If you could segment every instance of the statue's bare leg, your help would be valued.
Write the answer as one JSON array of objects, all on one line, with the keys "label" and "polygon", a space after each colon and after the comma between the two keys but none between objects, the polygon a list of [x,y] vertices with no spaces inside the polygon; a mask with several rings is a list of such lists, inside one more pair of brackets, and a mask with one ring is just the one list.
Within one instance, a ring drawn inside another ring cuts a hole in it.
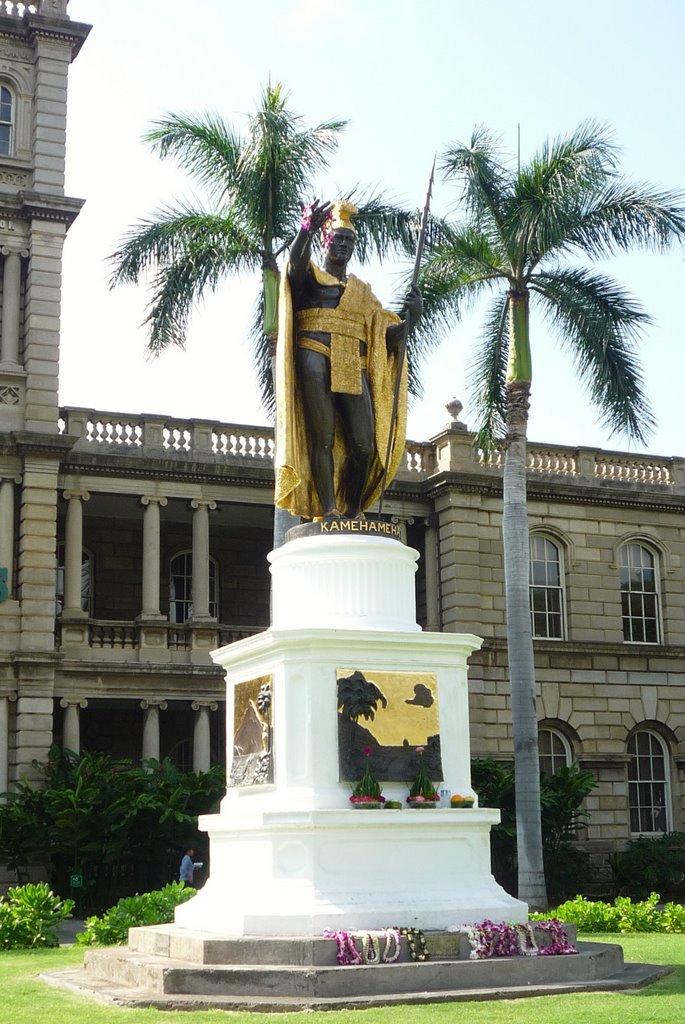
[{"label": "statue's bare leg", "polygon": [[375,446],[375,426],[373,406],[366,373],[362,373],[362,395],[338,394],[338,408],[344,431],[348,453],[343,472],[343,491],[346,503],[345,514],[353,518],[361,514],[361,503],[371,469]]},{"label": "statue's bare leg", "polygon": [[306,349],[298,349],[296,359],[297,370],[310,446],[309,452],[312,477],[325,516],[336,511],[332,446],[335,426],[335,401],[330,389],[330,361],[325,355]]}]

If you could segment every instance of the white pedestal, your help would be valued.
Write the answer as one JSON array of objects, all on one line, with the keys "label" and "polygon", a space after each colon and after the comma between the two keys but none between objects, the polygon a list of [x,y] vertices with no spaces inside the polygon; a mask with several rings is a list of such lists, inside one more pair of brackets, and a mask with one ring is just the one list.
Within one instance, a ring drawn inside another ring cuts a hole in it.
[{"label": "white pedestal", "polygon": [[[178,926],[228,935],[320,935],[325,928],[372,928],[394,925],[439,929],[485,919],[527,921],[527,906],[507,894],[493,879],[490,869],[489,832],[500,812],[486,809],[356,810],[349,804],[350,784],[339,780],[338,756],[337,670],[434,673],[437,687],[444,788],[471,796],[468,713],[467,658],[482,643],[476,636],[421,632],[414,620],[413,577],[415,554],[389,538],[323,537],[295,541],[274,553],[274,628],[228,646],[212,655],[227,671],[227,735],[231,746],[233,734],[233,686],[268,675],[272,678],[274,784],[229,788],[219,814],[199,819],[211,840],[211,872],[207,883],[194,899],[176,909]],[[336,583],[329,605],[324,608],[324,583],[311,581],[324,575],[327,560]],[[405,801],[407,784],[383,782],[384,797]],[[393,602],[385,605],[384,586],[393,592]],[[354,590],[361,596],[356,605],[345,596]],[[389,616],[403,627],[383,628]],[[356,584],[354,545],[359,553]],[[338,628],[329,625],[334,607]],[[368,628],[352,624],[363,618]]]}]

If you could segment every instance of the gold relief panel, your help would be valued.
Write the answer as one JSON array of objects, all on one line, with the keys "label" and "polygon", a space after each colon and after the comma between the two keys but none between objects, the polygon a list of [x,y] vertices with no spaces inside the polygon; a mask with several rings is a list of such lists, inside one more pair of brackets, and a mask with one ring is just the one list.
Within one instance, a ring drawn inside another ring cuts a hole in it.
[{"label": "gold relief panel", "polygon": [[423,747],[426,769],[432,781],[440,781],[443,777],[440,747],[437,677],[433,672],[396,672],[343,668],[337,670],[339,776],[342,781],[356,781],[363,773],[366,760],[364,750],[369,749],[374,776],[385,781],[412,781],[417,774],[419,760],[416,747]]},{"label": "gold relief panel", "polygon": [[272,735],[272,712],[273,678],[270,674],[235,685],[234,690],[234,717],[233,754],[228,785],[233,787],[269,784],[273,782]]}]

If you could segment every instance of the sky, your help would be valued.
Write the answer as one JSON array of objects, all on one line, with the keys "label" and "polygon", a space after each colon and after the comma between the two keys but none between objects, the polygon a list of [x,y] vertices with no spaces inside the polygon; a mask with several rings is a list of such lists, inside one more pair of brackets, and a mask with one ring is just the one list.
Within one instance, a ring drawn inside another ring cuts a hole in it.
[{"label": "sky", "polygon": [[[677,0],[579,0],[573,3],[441,0],[194,0],[70,0],[69,17],[94,26],[70,71],[66,192],[87,201],[67,236],[64,259],[60,403],[127,414],[156,413],[228,423],[265,424],[246,338],[258,281],[250,276],[230,280],[194,310],[186,348],[148,359],[144,321],[150,294],[142,285],[110,289],[108,259],[127,229],[174,199],[204,199],[187,176],[151,153],[142,138],[151,122],[167,113],[217,113],[242,131],[268,81],[283,83],[291,106],[310,126],[332,118],[350,119],[328,173],[317,183],[321,199],[335,198],[362,181],[413,207],[422,206],[433,156],[455,142],[467,142],[475,125],[483,124],[500,137],[505,151],[515,157],[519,130],[524,163],[546,139],[565,134],[590,117],[608,125],[621,152],[621,172],[629,179],[671,189],[685,188],[685,134],[683,128],[685,4]],[[659,423],[646,446],[632,444],[622,435],[609,436],[576,379],[571,361],[543,325],[533,322],[533,381],[529,435],[532,441],[663,455],[685,455],[682,437],[685,358],[680,310],[685,266],[682,249],[663,254],[637,253],[609,260],[600,267],[635,295],[653,319],[639,343],[646,390]],[[442,342],[423,367],[424,398],[410,407],[408,436],[423,441],[440,432],[449,418],[444,406],[455,396],[465,404],[460,419],[472,427],[467,375],[483,312],[477,307]],[[386,305],[392,301],[403,265],[368,266],[357,270]],[[456,188],[437,182],[434,211],[445,216],[455,208]]]}]

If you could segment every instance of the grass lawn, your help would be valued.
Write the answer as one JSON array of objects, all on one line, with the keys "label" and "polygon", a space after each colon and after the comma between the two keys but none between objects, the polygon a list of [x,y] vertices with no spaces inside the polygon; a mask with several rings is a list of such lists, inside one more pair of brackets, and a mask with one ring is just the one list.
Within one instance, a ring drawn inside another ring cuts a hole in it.
[{"label": "grass lawn", "polygon": [[451,1024],[580,1024],[681,1024],[685,1019],[685,935],[640,934],[625,936],[582,936],[588,939],[611,942],[621,940],[626,960],[673,965],[673,974],[649,987],[634,992],[565,995],[496,1002],[477,1002],[382,1008],[356,1011],[270,1015],[216,1011],[172,1013],[150,1009],[136,1010],[104,1005],[46,985],[37,976],[40,972],[67,968],[81,964],[83,952],[75,947],[29,952],[15,951],[0,953],[0,1021],[15,1024],[218,1024],[230,1019],[233,1024],[294,1024],[398,1024]]}]

